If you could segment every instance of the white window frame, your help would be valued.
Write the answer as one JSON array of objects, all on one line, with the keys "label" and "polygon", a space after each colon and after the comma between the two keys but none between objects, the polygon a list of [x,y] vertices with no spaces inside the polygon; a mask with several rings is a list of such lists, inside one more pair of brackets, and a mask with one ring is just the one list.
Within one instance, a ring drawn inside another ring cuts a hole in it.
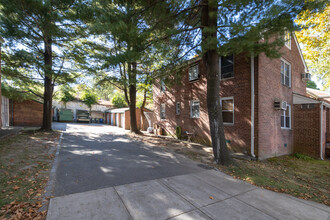
[{"label": "white window frame", "polygon": [[160,81],[160,88],[161,92],[165,92],[166,91],[166,87],[165,83],[164,78],[161,78]]},{"label": "white window frame", "polygon": [[[284,59],[282,57],[281,60],[281,64],[280,68],[281,78],[281,84],[290,88],[291,88],[292,80],[292,68],[291,63],[290,63]],[[285,69],[285,65],[286,63],[289,67],[290,68],[289,73],[289,85],[285,84],[285,76],[286,72]],[[284,72],[282,73],[282,61],[284,64]],[[283,74],[283,82],[282,80],[282,76]]]},{"label": "white window frame", "polygon": [[180,102],[176,102],[176,115],[180,115],[181,106]]},{"label": "white window frame", "polygon": [[284,33],[284,37],[283,38],[285,42],[285,46],[291,50],[291,33],[289,31],[285,31]]},{"label": "white window frame", "polygon": [[235,77],[235,55],[231,55],[233,56],[233,76],[231,77],[226,78],[222,78],[221,67],[221,61],[222,57],[220,55],[219,60],[219,71],[220,75],[219,73],[220,80],[224,80],[231,79]]},{"label": "white window frame", "polygon": [[[199,64],[194,64],[196,65],[192,65],[189,69],[189,81],[194,81],[199,79]],[[193,75],[192,76],[191,71],[193,68],[197,68],[197,73],[196,71],[197,75]]]},{"label": "white window frame", "polygon": [[225,100],[233,100],[233,109],[232,111],[228,110],[224,110],[222,109],[222,112],[232,112],[233,114],[233,121],[232,123],[224,122],[223,123],[223,124],[228,125],[234,125],[235,119],[235,104],[234,97],[232,96],[230,97],[226,97],[220,98],[221,108],[222,108],[223,104],[222,106],[222,101]]},{"label": "white window frame", "polygon": [[[287,104],[287,106],[286,110],[281,110],[281,115],[280,120],[281,120],[283,115],[284,117],[284,125],[283,127],[281,121],[280,122],[281,128],[284,129],[291,129],[292,125],[292,112],[291,105],[289,104]],[[290,126],[288,128],[286,125],[286,112],[289,111]],[[283,112],[284,114],[284,115],[282,114]]]},{"label": "white window frame", "polygon": [[[165,110],[166,107],[165,103],[161,103],[160,106],[160,118],[161,120],[165,120],[166,119]],[[164,116],[165,117],[162,117],[162,113]]]},{"label": "white window frame", "polygon": [[[193,100],[191,101],[190,102],[190,117],[193,118],[200,118],[200,101],[198,100]],[[192,114],[192,110],[193,104],[194,106],[197,102],[198,104],[199,109],[198,116],[193,116]]]}]

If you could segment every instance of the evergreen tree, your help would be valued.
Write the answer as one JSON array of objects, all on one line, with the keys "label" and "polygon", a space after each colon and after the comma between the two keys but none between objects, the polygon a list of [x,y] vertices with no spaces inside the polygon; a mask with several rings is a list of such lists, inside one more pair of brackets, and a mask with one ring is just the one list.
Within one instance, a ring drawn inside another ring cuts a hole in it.
[{"label": "evergreen tree", "polygon": [[[0,0],[1,7],[0,11],[1,27],[1,34],[6,40],[4,47],[6,54],[3,58],[4,61],[3,72],[8,81],[13,80],[22,86],[24,84],[27,88],[38,85],[43,87],[43,119],[42,130],[51,130],[52,97],[55,85],[69,82],[73,82],[77,74],[73,71],[72,60],[75,59],[83,62],[83,56],[78,55],[79,51],[75,40],[79,37],[81,24],[76,18],[76,1],[71,0]],[[29,89],[30,92],[34,93],[33,89]]]},{"label": "evergreen tree", "polygon": [[225,140],[220,96],[219,56],[234,54],[245,52],[249,56],[255,56],[260,53],[264,53],[270,57],[280,57],[279,49],[284,45],[284,38],[279,36],[283,36],[286,31],[293,32],[299,28],[293,23],[298,14],[305,10],[314,11],[324,7],[324,1],[285,0],[279,1],[263,1],[245,0],[241,1],[231,0],[221,0],[223,1],[214,0],[188,1],[184,0],[178,1],[169,1],[171,12],[171,16],[167,19],[176,19],[181,25],[176,25],[176,32],[171,33],[181,37],[181,47],[184,47],[186,52],[181,56],[184,57],[192,50],[198,51],[206,66],[207,76],[207,102],[209,119],[214,157],[217,162],[225,165],[230,164],[232,160],[229,154]]},{"label": "evergreen tree", "polygon": [[156,4],[147,1],[126,1],[96,0],[90,2],[90,6],[81,14],[92,14],[89,19],[84,19],[89,28],[90,32],[97,41],[93,40],[90,44],[90,55],[95,64],[95,69],[109,73],[102,80],[106,80],[124,92],[125,98],[130,110],[130,123],[132,132],[139,133],[136,116],[136,101],[137,85],[141,76],[147,72],[141,71],[145,63],[143,58],[146,53],[151,47],[155,47],[155,42],[160,41],[164,32],[164,24],[160,27],[154,22],[157,10],[164,10],[163,6],[164,2],[160,2]]}]

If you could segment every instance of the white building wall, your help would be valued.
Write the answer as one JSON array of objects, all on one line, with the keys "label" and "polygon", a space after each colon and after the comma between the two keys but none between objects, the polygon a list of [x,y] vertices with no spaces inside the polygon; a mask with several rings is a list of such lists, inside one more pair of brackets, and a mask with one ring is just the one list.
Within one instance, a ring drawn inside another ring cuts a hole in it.
[{"label": "white building wall", "polygon": [[3,96],[0,97],[2,98],[1,113],[2,127],[8,127],[9,125],[9,99],[7,97]]}]

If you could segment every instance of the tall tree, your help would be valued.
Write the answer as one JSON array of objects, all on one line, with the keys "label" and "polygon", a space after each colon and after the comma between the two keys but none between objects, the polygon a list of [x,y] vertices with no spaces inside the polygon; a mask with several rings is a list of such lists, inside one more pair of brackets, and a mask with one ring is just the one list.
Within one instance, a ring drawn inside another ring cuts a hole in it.
[{"label": "tall tree", "polygon": [[107,71],[108,75],[105,78],[108,82],[113,83],[116,87],[124,92],[127,103],[130,109],[130,123],[132,132],[139,133],[136,116],[136,101],[137,85],[141,74],[146,74],[141,70],[144,60],[142,59],[149,47],[154,47],[153,41],[157,41],[156,38],[160,36],[160,28],[149,20],[155,17],[155,11],[164,9],[159,4],[163,5],[162,0],[156,4],[148,1],[129,1],[93,0],[90,7],[91,12],[86,12],[93,15],[90,20],[86,19],[86,23],[89,25],[91,33],[99,40],[90,44],[91,46],[91,56],[97,64],[101,63],[99,70]]},{"label": "tall tree", "polygon": [[302,51],[311,72],[315,76],[323,81],[324,89],[330,89],[330,2],[327,6],[324,10],[319,10],[314,13],[308,10],[301,12],[296,20],[297,24],[302,26],[303,28],[296,34],[299,42],[302,44]]},{"label": "tall tree", "polygon": [[76,74],[73,70],[71,62],[72,58],[76,58],[80,60],[76,53],[71,53],[73,48],[78,48],[72,45],[79,36],[80,25],[75,16],[75,0],[0,0],[1,8],[0,19],[1,17],[1,34],[6,40],[5,48],[7,55],[4,59],[4,63],[3,74],[9,76],[10,80],[17,79],[21,81],[27,81],[31,84],[43,84],[43,117],[42,130],[51,130],[52,99],[55,84],[67,83],[68,81],[73,82]]},{"label": "tall tree", "polygon": [[285,0],[277,1],[263,1],[245,0],[241,1],[231,0],[224,0],[220,1],[216,0],[187,1],[185,0],[177,1],[170,1],[171,7],[171,18],[176,20],[181,24],[176,26],[176,31],[172,33],[180,36],[181,42],[180,46],[185,48],[185,53],[180,57],[187,57],[186,54],[193,50],[201,55],[206,66],[207,74],[207,102],[212,144],[215,159],[218,163],[225,164],[231,163],[231,157],[230,157],[225,139],[220,98],[219,56],[234,54],[245,52],[249,56],[255,56],[260,53],[264,53],[270,57],[280,57],[279,50],[285,43],[283,38],[275,36],[284,35],[285,31],[291,32],[298,29],[293,22],[297,15],[305,10],[313,11],[324,5],[324,1]]}]

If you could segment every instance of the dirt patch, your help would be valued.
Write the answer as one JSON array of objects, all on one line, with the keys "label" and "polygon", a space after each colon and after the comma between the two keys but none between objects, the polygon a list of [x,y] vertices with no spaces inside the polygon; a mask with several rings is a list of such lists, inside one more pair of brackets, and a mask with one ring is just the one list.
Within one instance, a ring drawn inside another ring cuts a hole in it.
[{"label": "dirt patch", "polygon": [[155,147],[165,148],[184,155],[191,159],[201,162],[207,165],[218,169],[225,173],[234,177],[245,181],[256,186],[277,192],[289,194],[302,199],[315,201],[330,206],[330,161],[326,161],[316,160],[302,155],[284,156],[273,158],[267,160],[261,161],[234,160],[234,164],[228,167],[214,164],[213,159],[212,148],[198,144],[183,142],[172,138],[164,137],[160,137],[153,135],[137,135],[129,134],[131,137],[149,144]]},{"label": "dirt patch", "polygon": [[45,219],[46,215],[46,212],[39,212],[39,209],[42,205],[42,196],[49,177],[49,170],[53,161],[60,134],[59,132],[33,132],[29,131],[1,139],[0,146],[0,183],[2,187],[0,194],[0,219]]}]

